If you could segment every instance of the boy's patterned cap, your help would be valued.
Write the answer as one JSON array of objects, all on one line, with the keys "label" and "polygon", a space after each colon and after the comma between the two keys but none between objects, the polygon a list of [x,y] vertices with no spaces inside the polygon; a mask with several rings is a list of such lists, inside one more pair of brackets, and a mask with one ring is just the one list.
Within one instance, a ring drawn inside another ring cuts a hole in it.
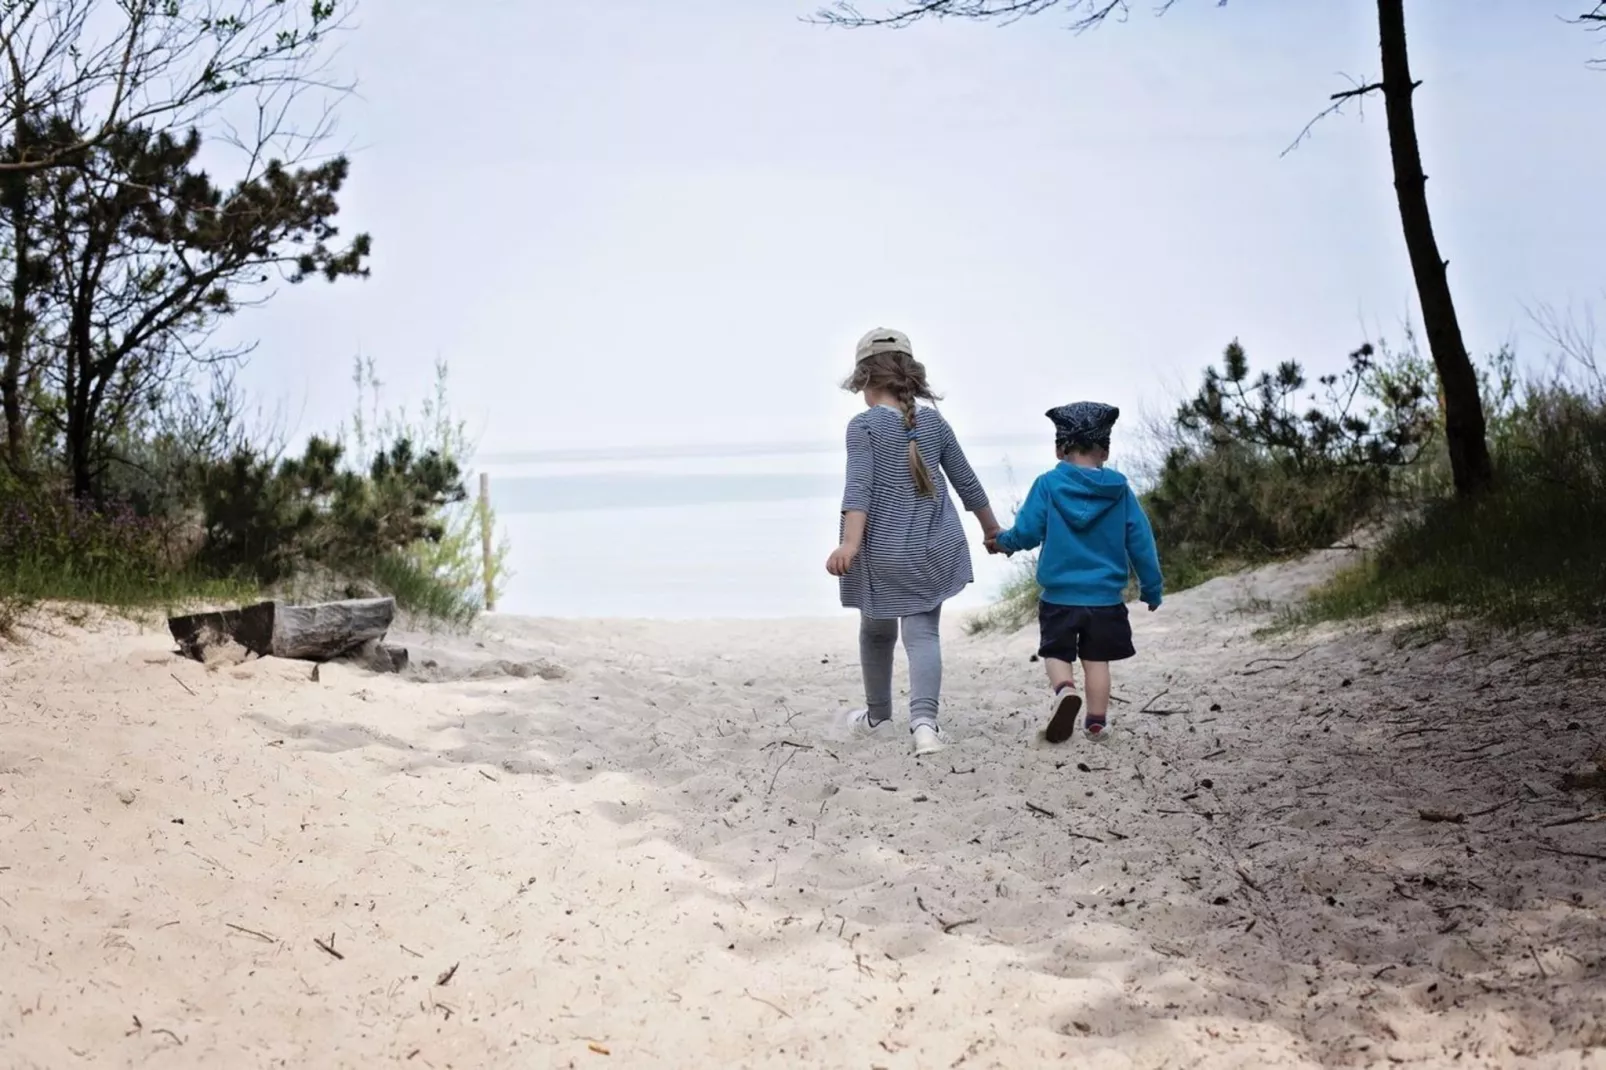
[{"label": "boy's patterned cap", "polygon": [[1112,430],[1119,417],[1119,409],[1102,403],[1083,401],[1061,406],[1050,410],[1045,414],[1055,425],[1057,442],[1083,448],[1092,447],[1108,449]]},{"label": "boy's patterned cap", "polygon": [[889,352],[898,352],[913,356],[912,346],[907,335],[902,332],[888,328],[877,328],[863,335],[856,347],[856,361],[862,361],[877,354]]}]

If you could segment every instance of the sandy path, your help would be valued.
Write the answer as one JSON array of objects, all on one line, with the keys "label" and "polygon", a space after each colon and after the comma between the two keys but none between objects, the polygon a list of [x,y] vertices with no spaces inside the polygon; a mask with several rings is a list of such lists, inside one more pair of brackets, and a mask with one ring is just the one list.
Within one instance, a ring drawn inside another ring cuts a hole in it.
[{"label": "sandy path", "polygon": [[[440,663],[424,682],[268,661],[212,670],[173,658],[164,634],[106,621],[0,653],[0,1066],[907,1067],[1358,1065],[1606,1067],[1606,821],[1542,826],[1606,809],[1606,798],[1560,790],[1560,777],[1606,743],[1600,647],[1501,640],[1481,656],[1450,640],[1400,649],[1390,634],[1325,633],[1270,647],[1252,637],[1262,605],[1284,601],[1328,567],[1315,561],[1200,587],[1137,621],[1141,658],[1118,672],[1117,737],[1104,746],[1036,744],[1042,693],[1030,635],[972,640],[950,627],[945,721],[957,743],[937,760],[913,761],[904,733],[858,748],[831,737],[832,715],[856,695],[852,621],[662,625],[492,620],[480,644],[413,639],[414,655]],[[1423,808],[1467,815],[1461,823],[1423,821]]]}]

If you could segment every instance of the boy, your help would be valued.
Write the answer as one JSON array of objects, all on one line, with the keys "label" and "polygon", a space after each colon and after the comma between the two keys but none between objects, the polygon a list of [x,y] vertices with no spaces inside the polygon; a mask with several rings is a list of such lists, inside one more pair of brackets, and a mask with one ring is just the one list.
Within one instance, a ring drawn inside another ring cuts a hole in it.
[{"label": "boy", "polygon": [[1072,736],[1083,701],[1074,690],[1073,662],[1082,661],[1087,699],[1086,734],[1094,740],[1106,739],[1111,688],[1110,662],[1129,658],[1136,654],[1123,594],[1131,571],[1139,578],[1141,599],[1152,612],[1161,605],[1163,584],[1154,538],[1147,518],[1124,475],[1102,467],[1109,456],[1110,434],[1120,410],[1097,402],[1079,402],[1050,410],[1046,415],[1054,423],[1057,466],[1036,479],[1011,528],[989,540],[988,549],[1009,554],[1042,546],[1035,573],[1043,590],[1040,606],[1041,651],[1053,692],[1046,740],[1058,744]]}]

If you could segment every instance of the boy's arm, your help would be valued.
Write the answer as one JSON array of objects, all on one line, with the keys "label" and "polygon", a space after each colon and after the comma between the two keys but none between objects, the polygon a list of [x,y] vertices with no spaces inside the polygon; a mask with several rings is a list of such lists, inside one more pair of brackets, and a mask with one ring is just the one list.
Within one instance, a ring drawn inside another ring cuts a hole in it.
[{"label": "boy's arm", "polygon": [[1034,549],[1042,543],[1046,535],[1048,512],[1047,494],[1043,489],[1043,480],[1040,476],[1033,484],[1013,523],[1012,527],[999,533],[995,539],[999,548],[1010,553]]},{"label": "boy's arm", "polygon": [[1163,578],[1152,528],[1137,496],[1129,486],[1127,506],[1126,539],[1127,554],[1138,576],[1141,600],[1152,609],[1160,606],[1163,596]]}]

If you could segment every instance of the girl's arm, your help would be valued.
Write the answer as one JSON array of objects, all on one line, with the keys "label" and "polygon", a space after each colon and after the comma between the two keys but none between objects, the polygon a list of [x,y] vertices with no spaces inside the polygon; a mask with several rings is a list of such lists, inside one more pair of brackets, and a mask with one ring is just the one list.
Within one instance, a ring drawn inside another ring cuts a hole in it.
[{"label": "girl's arm", "polygon": [[984,538],[992,539],[1001,529],[990,506],[989,499],[969,463],[950,425],[944,420],[942,424],[941,456],[940,464],[950,483],[954,488],[966,510],[976,515],[983,529]]},{"label": "girl's arm", "polygon": [[855,422],[849,425],[846,438],[847,459],[844,491],[841,508],[843,518],[842,535],[839,546],[827,559],[827,571],[836,576],[844,575],[862,548],[872,494],[873,458],[868,429]]}]

